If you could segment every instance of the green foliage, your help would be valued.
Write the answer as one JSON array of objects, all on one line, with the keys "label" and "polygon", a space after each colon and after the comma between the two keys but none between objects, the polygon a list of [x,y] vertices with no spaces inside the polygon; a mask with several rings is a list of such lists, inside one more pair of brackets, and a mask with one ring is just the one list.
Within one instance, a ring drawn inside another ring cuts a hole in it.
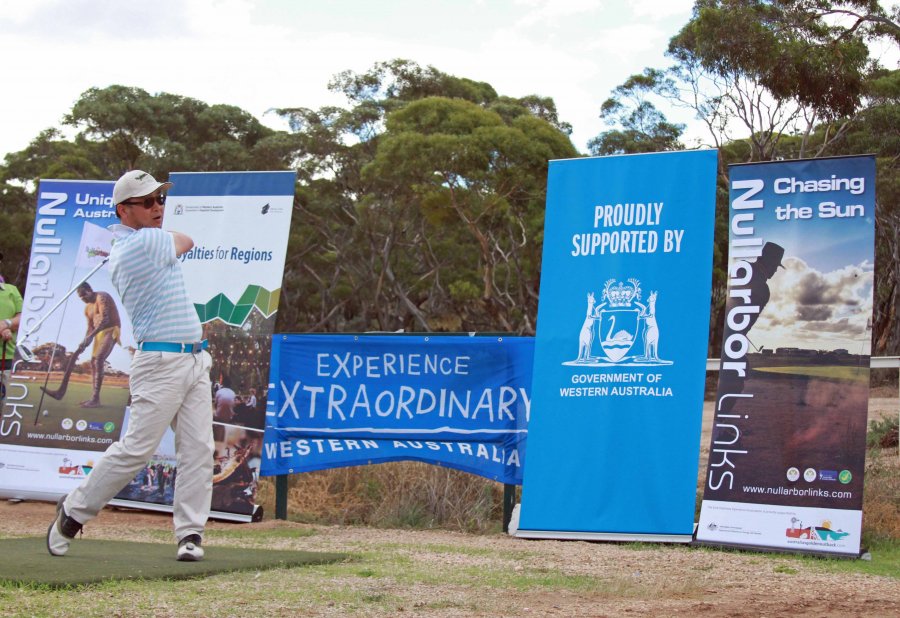
[{"label": "green foliage", "polygon": [[898,419],[895,417],[887,417],[880,419],[874,419],[870,421],[866,441],[868,448],[889,448],[897,446],[898,436]]},{"label": "green foliage", "polygon": [[670,123],[647,97],[654,94],[674,96],[674,81],[658,69],[646,69],[643,74],[633,75],[614,90],[614,96],[602,103],[600,116],[608,125],[620,127],[602,133],[588,142],[589,151],[595,155],[627,154],[679,150],[684,149],[679,140],[685,125]]},{"label": "green foliage", "polygon": [[7,183],[28,183],[43,178],[115,178],[125,171],[136,168],[145,169],[160,178],[165,178],[171,170],[210,170],[286,169],[298,144],[289,134],[268,129],[250,114],[236,107],[227,105],[209,105],[198,100],[167,93],[152,95],[141,89],[115,85],[105,88],[92,88],[84,92],[64,119],[64,123],[78,132],[72,140],[65,139],[60,131],[54,128],[43,131],[23,151],[8,154],[0,178]]},{"label": "green foliage", "polygon": [[762,0],[697,0],[691,21],[670,41],[669,51],[681,64],[697,63],[706,70],[723,77],[742,75],[765,88],[777,100],[797,100],[799,104],[815,110],[824,118],[837,118],[855,113],[864,93],[869,50],[864,39],[868,31],[865,21],[853,31],[828,19],[838,12],[859,10],[876,15],[885,15],[876,1],[831,2],[800,0],[773,2]]},{"label": "green foliage", "polygon": [[255,167],[254,150],[256,144],[275,133],[246,112],[231,105],[210,105],[194,99],[166,93],[151,95],[142,89],[119,86],[113,86],[103,89],[91,88],[82,95],[63,122],[80,130],[83,137],[103,143],[110,156],[112,165],[121,170],[141,168],[161,177],[173,169],[220,170],[243,170]]},{"label": "green foliage", "polygon": [[[299,156],[302,184],[298,198],[300,212],[294,221],[303,227],[292,232],[284,287],[292,305],[288,319],[300,330],[504,330],[533,333],[536,311],[547,160],[577,155],[567,135],[568,126],[559,121],[552,99],[534,96],[517,99],[498,95],[489,85],[451,76],[402,59],[376,65],[364,74],[342,73],[333,80],[330,88],[347,96],[350,108],[280,109],[306,154]],[[340,255],[338,260],[325,260],[326,255]]]},{"label": "green foliage", "polygon": [[0,230],[2,230],[2,250],[3,254],[2,273],[8,283],[15,285],[21,291],[25,290],[27,267],[30,251],[32,232],[34,225],[34,214],[33,198],[23,187],[4,183],[0,187]]}]

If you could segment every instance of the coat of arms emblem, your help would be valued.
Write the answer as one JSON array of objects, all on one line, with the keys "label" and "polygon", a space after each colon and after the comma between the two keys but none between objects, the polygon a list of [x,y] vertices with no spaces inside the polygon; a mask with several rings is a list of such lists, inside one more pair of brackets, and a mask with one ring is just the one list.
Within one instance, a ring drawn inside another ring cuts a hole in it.
[{"label": "coat of arms emblem", "polygon": [[[642,303],[642,292],[639,279],[630,278],[625,282],[611,278],[606,281],[598,303],[593,292],[587,293],[587,308],[583,325],[579,334],[578,358],[563,364],[570,365],[667,365],[673,362],[660,359],[658,353],[660,333],[656,317],[657,291],[651,291],[646,301]],[[598,342],[600,350],[596,350]]]}]

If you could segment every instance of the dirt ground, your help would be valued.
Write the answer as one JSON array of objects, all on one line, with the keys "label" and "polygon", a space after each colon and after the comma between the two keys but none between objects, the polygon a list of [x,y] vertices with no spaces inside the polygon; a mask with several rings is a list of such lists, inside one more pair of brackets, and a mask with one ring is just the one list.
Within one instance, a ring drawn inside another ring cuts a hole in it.
[{"label": "dirt ground", "polygon": [[[286,533],[283,542],[276,534],[264,541],[273,548],[346,552],[352,555],[390,551],[414,562],[415,571],[427,574],[420,579],[352,576],[323,578],[318,584],[329,589],[353,590],[363,597],[374,594],[400,599],[391,609],[367,608],[363,613],[330,603],[291,615],[328,616],[359,615],[376,616],[665,616],[689,614],[707,617],[808,616],[832,618],[900,616],[900,588],[897,578],[830,572],[823,560],[798,560],[792,557],[667,546],[653,547],[572,541],[530,541],[499,534],[482,536],[443,531],[389,530],[345,526],[316,526],[268,520],[247,526]],[[554,590],[554,586],[490,588],[455,584],[435,585],[441,573],[451,569],[480,569],[488,580],[497,573],[533,570],[538,564],[540,572],[586,577],[603,584],[596,590]],[[85,537],[159,541],[159,532],[172,529],[169,515],[108,509],[88,525]],[[53,504],[36,502],[13,503],[0,501],[0,532],[4,535],[43,535],[54,512]],[[209,522],[207,549],[211,556],[217,543],[236,545],[233,533],[238,523]],[[314,535],[297,538],[294,528],[307,528]],[[225,539],[216,539],[216,531],[232,531]],[[257,548],[262,539],[252,540]],[[356,570],[367,568],[365,561]]]},{"label": "dirt ground", "polygon": [[[255,547],[343,552],[355,555],[401,554],[422,577],[390,577],[330,576],[313,581],[324,588],[357,591],[361,595],[388,595],[399,602],[389,608],[371,607],[360,613],[336,602],[279,615],[454,616],[654,616],[689,615],[708,617],[794,616],[834,618],[900,616],[900,584],[896,578],[849,573],[831,568],[831,560],[800,560],[790,556],[683,547],[518,539],[501,534],[475,535],[444,531],[374,529],[350,526],[318,526],[267,519],[254,525],[210,521],[206,546],[211,554],[216,544],[239,545],[235,533],[241,525],[274,533],[252,539]],[[86,527],[85,538],[108,538],[158,542],[160,531],[171,531],[170,515],[108,508]],[[505,587],[440,584],[440,573],[465,568],[483,571],[486,582],[501,573],[533,572],[586,578],[604,585],[583,587],[509,585]],[[0,536],[44,535],[55,508],[51,503],[1,501],[0,506]],[[897,413],[897,398],[872,401],[870,419]],[[365,557],[357,569],[368,568]],[[311,536],[295,534],[301,528]]]}]

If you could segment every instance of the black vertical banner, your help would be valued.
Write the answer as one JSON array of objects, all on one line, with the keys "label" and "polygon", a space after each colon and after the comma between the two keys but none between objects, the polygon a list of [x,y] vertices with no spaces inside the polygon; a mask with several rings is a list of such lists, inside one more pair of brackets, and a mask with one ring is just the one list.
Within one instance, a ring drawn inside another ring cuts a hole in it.
[{"label": "black vertical banner", "polygon": [[709,458],[697,539],[709,543],[857,555],[860,547],[874,269],[875,165],[873,157],[861,156],[732,166],[730,170],[729,280],[722,354]]}]

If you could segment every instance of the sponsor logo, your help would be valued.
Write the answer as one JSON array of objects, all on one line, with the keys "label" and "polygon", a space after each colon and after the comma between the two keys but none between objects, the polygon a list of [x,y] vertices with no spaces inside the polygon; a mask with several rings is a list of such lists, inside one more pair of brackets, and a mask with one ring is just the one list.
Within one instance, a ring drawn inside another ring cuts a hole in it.
[{"label": "sponsor logo", "polygon": [[88,425],[88,429],[92,431],[103,431],[104,429],[103,424],[99,422],[89,422]]},{"label": "sponsor logo", "polygon": [[189,204],[185,205],[180,203],[175,205],[172,214],[179,215],[186,213],[219,213],[224,212],[225,209],[223,204]]},{"label": "sponsor logo", "polygon": [[578,337],[578,356],[575,360],[563,362],[564,365],[609,366],[649,366],[672,365],[673,361],[665,360],[659,357],[660,327],[657,321],[657,291],[651,291],[645,300],[642,296],[641,282],[635,278],[628,278],[627,282],[619,281],[614,277],[607,280],[598,300],[593,291],[588,292],[585,316]]},{"label": "sponsor logo", "polygon": [[850,471],[845,469],[841,471],[838,478],[841,483],[846,484],[850,483],[852,480],[852,475]]},{"label": "sponsor logo", "polygon": [[820,470],[818,477],[820,481],[838,481],[838,472],[833,470]]},{"label": "sponsor logo", "polygon": [[850,534],[839,529],[836,530],[832,528],[832,522],[826,519],[818,526],[804,526],[803,522],[796,517],[792,517],[790,527],[786,529],[785,534],[787,538],[806,540],[811,541],[840,541]]},{"label": "sponsor logo", "polygon": [[718,528],[717,524],[713,522],[710,522],[707,527],[708,530],[712,531],[716,531]]},{"label": "sponsor logo", "polygon": [[76,422],[75,427],[78,431],[83,431],[87,428],[88,424],[86,420],[82,419],[81,419]]},{"label": "sponsor logo", "polygon": [[260,211],[261,215],[265,215],[271,213],[282,213],[286,210],[282,207],[276,206],[272,206],[270,201],[260,207]]},{"label": "sponsor logo", "polygon": [[61,424],[62,429],[66,430],[70,430],[73,426],[74,425],[74,421],[70,418],[66,418],[62,419]]},{"label": "sponsor logo", "polygon": [[812,468],[806,468],[803,475],[805,481],[809,482],[813,482],[817,477],[817,471]]},{"label": "sponsor logo", "polygon": [[93,467],[93,462],[90,461],[85,464],[79,465],[74,465],[72,461],[68,458],[63,458],[62,464],[58,468],[58,472],[61,476],[69,478],[82,478],[89,474]]},{"label": "sponsor logo", "polygon": [[110,421],[107,421],[103,426],[103,430],[107,433],[111,433],[115,430],[116,426],[114,422]]},{"label": "sponsor logo", "polygon": [[798,468],[794,467],[789,467],[786,473],[786,477],[789,481],[793,482],[798,480],[800,476],[800,472]]}]

